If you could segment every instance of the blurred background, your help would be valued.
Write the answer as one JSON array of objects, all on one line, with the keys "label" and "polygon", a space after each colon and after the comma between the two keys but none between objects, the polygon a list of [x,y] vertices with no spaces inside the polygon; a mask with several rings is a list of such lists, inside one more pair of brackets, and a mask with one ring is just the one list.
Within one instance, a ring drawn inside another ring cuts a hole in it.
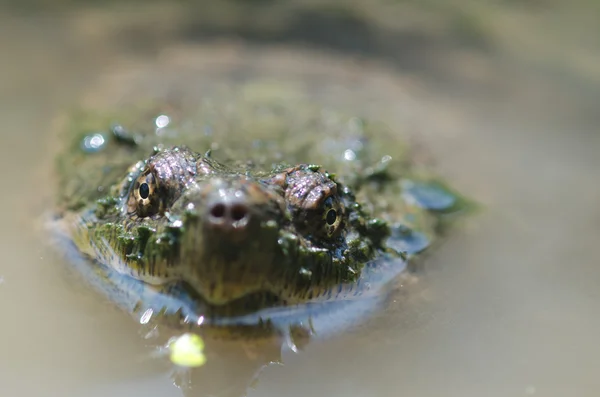
[{"label": "blurred background", "polygon": [[[600,130],[600,0],[373,0],[369,1],[313,0],[133,1],[6,0],[0,4],[0,142],[3,189],[0,230],[3,255],[0,264],[0,393],[4,396],[242,396],[401,396],[597,396],[600,391],[600,348],[596,340],[600,330],[600,257],[596,250],[600,241]],[[152,359],[152,349],[129,318],[75,284],[42,242],[39,222],[52,206],[52,159],[59,144],[53,137],[53,122],[76,104],[110,101],[113,87],[127,86],[129,79],[153,67],[162,71],[186,63],[209,79],[223,70],[323,86],[320,100],[329,105],[378,119],[415,137],[425,147],[434,169],[460,191],[482,204],[483,210],[427,258],[426,270],[399,299],[402,303],[385,311],[354,332],[307,346],[302,353],[254,352],[243,346],[225,346],[218,365],[197,375],[192,388],[178,387],[163,361]],[[284,361],[284,366],[268,366],[255,378],[261,367],[272,361]]]}]

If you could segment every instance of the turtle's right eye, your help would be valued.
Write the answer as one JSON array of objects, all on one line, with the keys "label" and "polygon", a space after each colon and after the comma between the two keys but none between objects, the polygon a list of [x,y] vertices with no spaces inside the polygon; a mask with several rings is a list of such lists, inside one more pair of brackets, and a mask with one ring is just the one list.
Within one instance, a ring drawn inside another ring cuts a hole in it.
[{"label": "turtle's right eye", "polygon": [[131,214],[135,214],[140,217],[145,217],[152,216],[160,212],[160,207],[161,201],[158,192],[158,187],[157,180],[153,173],[149,170],[141,174],[135,181],[134,181],[128,202],[128,212]]}]

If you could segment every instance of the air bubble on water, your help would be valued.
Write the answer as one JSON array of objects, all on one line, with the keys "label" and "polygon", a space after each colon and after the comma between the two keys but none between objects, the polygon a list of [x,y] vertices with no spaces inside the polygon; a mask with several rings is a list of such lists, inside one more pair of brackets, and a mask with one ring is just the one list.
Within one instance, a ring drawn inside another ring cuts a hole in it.
[{"label": "air bubble on water", "polygon": [[169,117],[169,116],[163,114],[156,117],[155,122],[156,127],[159,129],[164,128],[169,125],[170,121],[171,121]]},{"label": "air bubble on water", "polygon": [[103,149],[105,145],[106,141],[104,137],[101,133],[94,133],[84,137],[81,144],[81,148],[86,152],[91,153],[97,152]]},{"label": "air bubble on water", "polygon": [[349,149],[346,149],[344,153],[344,159],[348,161],[352,161],[356,159],[356,154],[353,150]]}]

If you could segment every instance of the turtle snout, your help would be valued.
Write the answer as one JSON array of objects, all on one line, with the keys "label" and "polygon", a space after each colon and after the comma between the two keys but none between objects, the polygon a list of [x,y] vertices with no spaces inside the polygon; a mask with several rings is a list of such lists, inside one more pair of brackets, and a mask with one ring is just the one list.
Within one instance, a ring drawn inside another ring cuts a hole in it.
[{"label": "turtle snout", "polygon": [[[187,191],[180,201],[185,213],[191,212],[190,216],[185,218],[188,225],[188,232],[200,236],[207,249],[216,250],[224,244],[235,243],[239,245],[247,243],[258,245],[263,238],[278,238],[271,233],[278,230],[278,226],[283,215],[281,198],[259,183],[245,179],[226,179],[214,178],[206,181],[201,181],[194,188]],[[199,231],[194,231],[197,226]]]}]

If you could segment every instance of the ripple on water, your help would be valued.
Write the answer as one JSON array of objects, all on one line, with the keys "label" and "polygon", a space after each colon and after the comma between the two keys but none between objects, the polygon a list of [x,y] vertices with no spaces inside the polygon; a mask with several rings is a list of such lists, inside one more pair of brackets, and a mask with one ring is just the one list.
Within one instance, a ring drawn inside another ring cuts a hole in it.
[{"label": "ripple on water", "polygon": [[435,183],[417,182],[409,180],[402,181],[403,198],[407,203],[418,206],[425,209],[441,211],[451,208],[456,202],[456,197],[441,186]]},{"label": "ripple on water", "polygon": [[404,252],[408,255],[414,255],[426,249],[430,244],[430,239],[423,233],[411,229],[404,225],[400,224],[392,228],[392,232],[387,242],[388,246],[400,252]]}]

